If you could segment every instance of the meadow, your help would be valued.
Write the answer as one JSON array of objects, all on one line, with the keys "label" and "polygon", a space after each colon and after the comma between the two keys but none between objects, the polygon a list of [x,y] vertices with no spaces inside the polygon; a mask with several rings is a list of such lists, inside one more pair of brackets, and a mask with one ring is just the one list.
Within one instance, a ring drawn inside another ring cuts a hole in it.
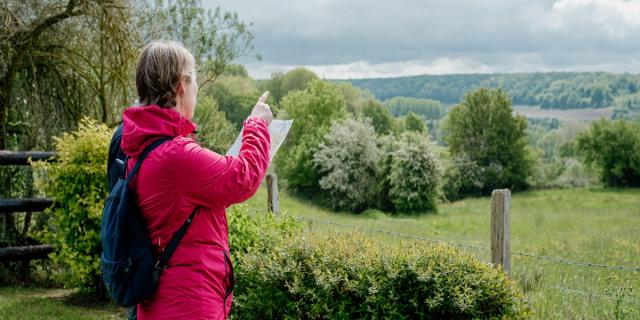
[{"label": "meadow", "polygon": [[[534,310],[536,319],[640,319],[640,270],[620,269],[614,268],[619,266],[631,268],[640,268],[640,190],[616,190],[587,188],[583,189],[555,189],[515,193],[512,198],[511,227],[512,274]],[[280,204],[282,212],[296,215],[306,226],[305,231],[310,233],[363,232],[368,236],[399,245],[407,242],[416,241],[427,246],[433,243],[447,243],[488,263],[490,255],[490,201],[489,197],[469,199],[440,205],[437,213],[430,212],[413,215],[390,215],[373,210],[357,215],[330,211],[281,193]],[[108,304],[77,304],[72,290],[15,288],[0,288],[0,319],[39,319],[50,317],[65,319],[111,319],[121,317],[123,311]],[[266,206],[266,190],[262,188],[246,203],[255,214],[263,214]],[[580,263],[593,263],[589,267]]]},{"label": "meadow", "polygon": [[539,107],[523,106],[516,106],[514,108],[514,113],[521,114],[530,119],[541,119],[552,118],[564,121],[580,121],[589,122],[597,120],[601,118],[610,119],[614,113],[614,108],[584,109],[544,109]]}]

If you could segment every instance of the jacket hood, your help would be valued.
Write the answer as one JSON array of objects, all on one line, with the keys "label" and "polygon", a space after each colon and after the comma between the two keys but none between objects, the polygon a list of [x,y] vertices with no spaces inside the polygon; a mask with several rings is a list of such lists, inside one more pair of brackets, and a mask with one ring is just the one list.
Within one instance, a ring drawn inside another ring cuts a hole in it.
[{"label": "jacket hood", "polygon": [[131,157],[136,157],[140,155],[148,145],[158,138],[163,137],[169,137],[174,138],[178,136],[187,136],[193,133],[196,129],[195,124],[183,117],[179,112],[172,108],[162,108],[156,105],[151,105],[147,106],[135,106],[127,108],[123,114],[123,130],[121,143],[121,147],[124,153]]}]

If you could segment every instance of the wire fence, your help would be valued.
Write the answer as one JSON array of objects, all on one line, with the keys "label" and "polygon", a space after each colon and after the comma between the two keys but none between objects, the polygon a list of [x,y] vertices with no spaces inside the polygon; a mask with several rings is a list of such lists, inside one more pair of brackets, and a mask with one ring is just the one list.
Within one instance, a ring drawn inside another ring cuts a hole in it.
[{"label": "wire fence", "polygon": [[569,294],[574,295],[584,296],[600,300],[608,300],[612,301],[617,300],[628,301],[632,301],[636,303],[640,303],[640,299],[630,296],[617,296],[605,295],[593,292],[586,291],[563,287],[561,286],[542,286],[541,288],[558,291]]},{"label": "wire fence", "polygon": [[455,242],[439,239],[428,238],[420,236],[381,229],[364,227],[355,225],[339,223],[334,222],[320,219],[304,217],[296,217],[300,221],[308,221],[325,224],[338,226],[347,228],[351,228],[366,232],[370,232],[384,234],[391,236],[399,237],[423,241],[440,244],[445,244],[452,245],[458,247],[464,248],[483,249],[489,249],[489,247],[476,245],[472,244]]},{"label": "wire fence", "polygon": [[[324,224],[356,229],[367,232],[381,233],[393,236],[441,244],[446,244],[462,248],[485,249],[489,250],[491,246],[486,246],[452,241],[448,240],[430,238],[392,231],[349,224],[339,223],[321,219],[297,216],[297,219],[301,221],[310,221]],[[583,262],[571,260],[563,258],[516,251],[511,251],[511,254],[519,256],[549,261],[557,263],[575,266],[597,268],[620,271],[640,272],[640,267],[635,267],[612,265],[608,265],[590,262]]]}]

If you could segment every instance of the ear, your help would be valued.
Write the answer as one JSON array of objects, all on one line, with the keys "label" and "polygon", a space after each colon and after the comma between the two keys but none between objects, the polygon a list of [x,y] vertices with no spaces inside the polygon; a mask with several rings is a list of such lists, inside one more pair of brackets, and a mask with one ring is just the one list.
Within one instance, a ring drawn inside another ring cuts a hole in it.
[{"label": "ear", "polygon": [[176,89],[176,95],[184,95],[186,91],[186,89],[185,85],[183,81],[179,81],[179,82]]}]

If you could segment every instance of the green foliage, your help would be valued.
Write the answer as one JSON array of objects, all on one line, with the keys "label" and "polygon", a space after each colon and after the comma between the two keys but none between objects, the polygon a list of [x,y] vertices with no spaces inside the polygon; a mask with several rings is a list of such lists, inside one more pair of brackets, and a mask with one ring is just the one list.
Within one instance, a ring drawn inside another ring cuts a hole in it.
[{"label": "green foliage", "polygon": [[137,24],[143,26],[141,34],[145,42],[155,39],[169,39],[181,42],[192,52],[198,66],[199,80],[199,86],[204,88],[206,84],[213,82],[223,73],[229,63],[253,49],[251,43],[255,37],[249,29],[250,25],[240,20],[237,13],[222,11],[219,6],[213,10],[207,9],[203,6],[201,0],[175,0],[166,2],[162,0],[148,0],[138,3],[139,12],[137,16]]},{"label": "green foliage", "polygon": [[436,120],[442,118],[445,114],[445,109],[440,101],[428,99],[422,99],[407,97],[394,97],[384,102],[384,106],[396,117],[400,117],[412,112],[427,120]]},{"label": "green foliage", "polygon": [[404,132],[398,143],[398,149],[393,153],[389,179],[389,197],[398,212],[411,212],[431,210],[435,210],[440,177],[439,171],[430,149],[430,145],[427,137],[413,132]]},{"label": "green foliage", "polygon": [[529,125],[527,129],[527,136],[536,162],[530,182],[533,187],[583,187],[597,184],[598,180],[597,174],[579,161],[574,149],[577,135],[588,128],[588,124],[581,122],[559,122],[555,119],[529,120]]},{"label": "green foliage", "polygon": [[593,122],[589,130],[579,135],[577,142],[577,149],[579,154],[583,156],[584,162],[597,168],[600,172],[602,181],[608,186],[619,187],[640,187],[640,125],[623,120],[609,121],[602,119],[599,121]]},{"label": "green foliage", "polygon": [[65,134],[55,139],[55,149],[57,153],[57,161],[52,163],[38,162],[32,163],[33,168],[45,174],[36,177],[36,184],[39,189],[54,200],[54,205],[46,211],[50,218],[43,231],[36,235],[44,243],[54,244],[55,250],[51,257],[54,262],[62,265],[68,273],[63,279],[68,287],[79,287],[84,291],[96,293],[99,284],[100,226],[103,205],[108,193],[107,187],[106,164],[109,142],[113,131],[106,126],[86,117],[80,123],[77,131]]},{"label": "green foliage", "polygon": [[446,199],[450,201],[458,200],[468,196],[479,196],[486,195],[493,184],[489,179],[498,175],[501,168],[494,165],[490,165],[485,167],[481,166],[476,162],[468,158],[467,154],[461,154],[454,159],[446,168],[443,178],[443,194]]},{"label": "green foliage", "polygon": [[413,112],[409,112],[404,118],[402,124],[402,130],[405,131],[410,131],[420,133],[424,133],[427,129],[422,119],[414,113]]},{"label": "green foliage", "polygon": [[228,64],[224,70],[223,76],[232,76],[244,78],[248,78],[249,77],[247,69],[242,65],[240,64]]},{"label": "green foliage", "polygon": [[229,243],[231,255],[234,257],[240,256],[251,252],[255,253],[265,249],[277,246],[283,239],[302,233],[302,225],[296,220],[294,216],[285,213],[280,216],[276,216],[269,212],[263,213],[259,212],[252,216],[249,213],[248,207],[243,204],[230,207],[227,212],[229,231]]},{"label": "green foliage", "polygon": [[396,210],[395,206],[389,195],[391,187],[391,173],[394,155],[398,148],[398,141],[395,136],[388,135],[379,137],[378,142],[381,153],[381,158],[378,165],[378,175],[376,187],[378,194],[377,200],[375,203],[375,207],[386,212],[395,212]]},{"label": "green foliage", "polygon": [[[454,161],[460,168],[450,167],[445,174],[450,176],[444,180],[451,185],[444,189],[449,191],[446,198],[457,198],[466,194],[476,194],[487,195],[495,188],[524,189],[527,185],[527,178],[531,172],[532,162],[527,146],[526,135],[527,122],[523,116],[513,114],[510,100],[505,91],[481,88],[466,95],[464,101],[451,110],[445,123],[447,134],[445,138]],[[464,176],[472,172],[474,179]]]},{"label": "green foliage", "polygon": [[305,90],[296,90],[291,92],[283,99],[281,104],[288,117],[294,120],[290,133],[281,150],[276,157],[276,167],[278,175],[286,179],[289,187],[294,191],[304,192],[310,195],[317,191],[320,178],[313,162],[313,156],[318,149],[318,145],[328,131],[333,120],[344,118],[346,115],[344,98],[333,84],[320,80],[313,80]]},{"label": "green foliage", "polygon": [[215,100],[219,110],[224,113],[224,114],[231,124],[238,130],[242,127],[242,123],[249,115],[259,96],[257,92],[249,97],[233,92],[222,83],[214,83],[214,84],[205,89],[201,95],[204,97],[210,97]]},{"label": "green foliage", "polygon": [[198,129],[197,139],[200,145],[223,155],[235,139],[236,134],[235,129],[226,118],[224,113],[219,110],[216,101],[209,97],[204,97],[198,100],[198,104],[195,110],[194,121],[197,125]]},{"label": "green foliage", "polygon": [[0,21],[8,21],[0,24],[0,122],[0,149],[12,149],[29,150],[34,148],[50,150],[53,142],[51,138],[73,128],[83,116],[90,116],[107,123],[114,123],[115,118],[126,104],[130,103],[134,91],[131,80],[139,42],[137,27],[133,22],[134,11],[126,0],[102,1],[26,1],[8,0],[0,4]]},{"label": "green foliage", "polygon": [[640,76],[628,74],[556,72],[543,73],[497,74],[441,75],[427,75],[393,78],[371,79],[360,79],[351,81],[354,85],[371,91],[379,99],[384,100],[399,96],[432,99],[446,103],[455,104],[462,101],[466,93],[481,87],[494,88],[500,88],[509,93],[515,105],[538,105],[544,108],[564,109],[581,108],[599,108],[615,106],[625,109],[627,103],[635,101],[640,95],[638,88],[640,84]]},{"label": "green foliage", "polygon": [[233,318],[240,319],[382,319],[465,318],[483,319],[496,318],[520,319],[528,316],[530,311],[521,293],[516,290],[514,282],[503,273],[451,247],[408,243],[391,246],[372,241],[357,233],[348,235],[334,234],[327,237],[306,236],[289,238],[281,245],[265,252],[251,252],[241,257],[236,268],[237,281],[234,299]]},{"label": "green foliage", "polygon": [[[173,1],[153,0],[137,1],[121,0],[99,1],[26,1],[8,0],[0,4],[0,20],[8,23],[0,23],[0,124],[0,149],[17,149],[22,150],[41,149],[50,150],[53,144],[52,137],[73,129],[83,116],[89,116],[109,125],[117,123],[124,107],[135,103],[136,98],[133,75],[140,48],[144,43],[154,39],[172,39],[184,43],[194,54],[199,70],[200,87],[215,80],[230,62],[251,50],[252,34],[235,13],[205,9],[200,0],[177,0]],[[243,72],[235,69],[236,75]]]},{"label": "green foliage", "polygon": [[385,135],[390,134],[394,132],[396,128],[395,121],[390,112],[383,107],[378,101],[374,100],[369,100],[363,104],[362,109],[360,113],[361,117],[368,118],[370,119],[376,133],[380,135]]},{"label": "green foliage", "polygon": [[338,89],[344,97],[346,102],[347,111],[353,115],[356,116],[362,113],[362,109],[365,104],[375,99],[372,93],[368,91],[354,86],[348,82],[337,82],[335,84]]},{"label": "green foliage", "polygon": [[290,92],[297,90],[304,90],[308,84],[315,80],[319,79],[317,75],[311,71],[300,67],[290,71],[285,74],[277,73],[272,74],[271,79],[265,82],[263,88],[269,91],[274,104],[279,104],[284,97]]},{"label": "green foliage", "polygon": [[328,191],[334,209],[344,209],[356,212],[364,210],[376,197],[377,168],[381,154],[376,142],[376,132],[368,120],[356,120],[348,117],[346,120],[333,122],[330,132],[324,136],[324,142],[320,144],[318,151],[314,155],[313,160],[321,176],[319,183],[321,188]]}]

